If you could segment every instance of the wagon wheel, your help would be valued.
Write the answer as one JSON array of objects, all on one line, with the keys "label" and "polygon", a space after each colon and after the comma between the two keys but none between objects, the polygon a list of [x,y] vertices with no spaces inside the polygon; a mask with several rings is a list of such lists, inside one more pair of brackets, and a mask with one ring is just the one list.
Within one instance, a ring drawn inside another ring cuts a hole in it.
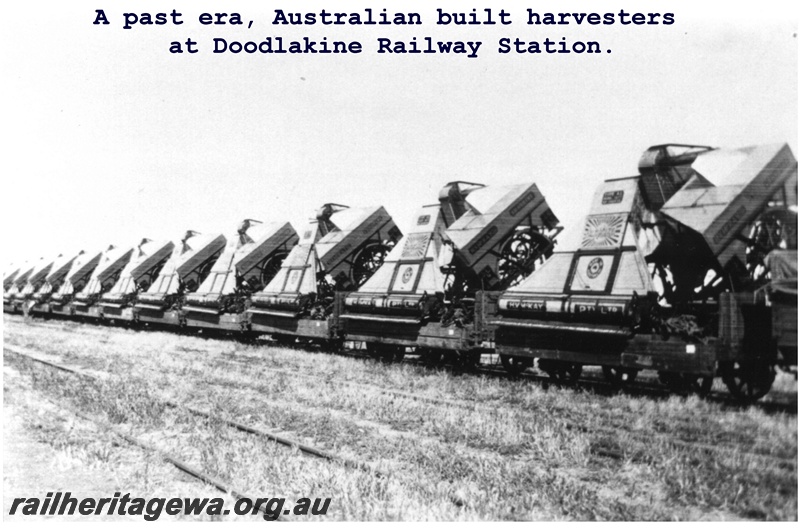
[{"label": "wagon wheel", "polygon": [[561,380],[573,382],[578,380],[582,373],[582,365],[578,363],[568,363],[559,369],[558,374],[558,378]]},{"label": "wagon wheel", "polygon": [[533,358],[522,357],[518,356],[500,355],[500,361],[504,368],[508,373],[516,375],[520,374],[529,368],[533,366]]},{"label": "wagon wheel", "polygon": [[474,370],[480,365],[481,361],[481,352],[459,350],[458,353],[460,365],[464,370]]},{"label": "wagon wheel", "polygon": [[438,349],[431,349],[425,348],[420,351],[420,356],[422,361],[427,365],[431,366],[435,366],[441,364],[443,354],[442,350]]},{"label": "wagon wheel", "polygon": [[547,373],[551,379],[567,382],[574,382],[578,380],[582,372],[582,364],[565,361],[540,359],[538,363],[541,370]]},{"label": "wagon wheel", "polygon": [[285,347],[289,347],[294,345],[296,341],[295,337],[291,335],[281,334],[272,334],[272,338],[280,345]]},{"label": "wagon wheel", "polygon": [[501,288],[508,288],[518,284],[535,270],[537,261],[542,262],[552,253],[552,241],[538,231],[527,229],[517,232],[504,243],[498,261],[498,275]]},{"label": "wagon wheel", "polygon": [[366,342],[366,348],[369,355],[375,359],[386,363],[395,362],[399,362],[404,359],[405,351],[405,347],[398,345],[385,344],[370,342]]},{"label": "wagon wheel", "polygon": [[714,376],[700,376],[695,374],[683,373],[659,372],[659,380],[663,383],[673,392],[679,394],[695,394],[701,397],[706,397],[710,392],[713,385]]},{"label": "wagon wheel", "polygon": [[360,287],[380,268],[391,249],[387,246],[382,244],[374,244],[365,248],[359,253],[354,262],[352,270],[352,281],[356,287]]},{"label": "wagon wheel", "polygon": [[750,360],[738,362],[729,362],[721,366],[723,380],[731,393],[735,398],[744,402],[754,402],[766,395],[770,390],[775,377],[775,370],[772,365],[761,360]]},{"label": "wagon wheel", "polygon": [[371,342],[366,342],[365,345],[367,352],[369,356],[375,359],[379,359],[380,355],[380,344]]},{"label": "wagon wheel", "polygon": [[615,366],[603,366],[602,369],[604,376],[610,383],[617,387],[622,387],[634,381],[638,373],[638,369],[634,369]]},{"label": "wagon wheel", "polygon": [[774,249],[786,249],[796,245],[796,230],[797,222],[796,215],[787,210],[773,210],[762,215],[751,227],[745,254],[745,262],[749,277],[755,288],[769,281],[769,271],[765,263],[766,256]]},{"label": "wagon wheel", "polygon": [[325,352],[333,354],[341,353],[344,348],[344,339],[340,338],[332,338],[326,340],[322,342],[322,347]]}]

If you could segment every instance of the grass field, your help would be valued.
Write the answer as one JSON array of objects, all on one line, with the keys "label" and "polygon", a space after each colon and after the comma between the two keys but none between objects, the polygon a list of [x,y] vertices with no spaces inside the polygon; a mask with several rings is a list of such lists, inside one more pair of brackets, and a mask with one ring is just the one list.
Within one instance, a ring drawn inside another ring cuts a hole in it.
[{"label": "grass field", "polygon": [[[154,332],[141,332],[61,321],[23,322],[22,318],[4,316],[4,343],[34,349],[62,362],[105,376],[99,383],[33,364],[6,352],[4,399],[25,408],[34,399],[97,415],[245,491],[267,496],[333,498],[327,520],[675,520],[719,519],[797,520],[797,448],[796,381],[782,374],[770,398],[794,401],[794,413],[775,413],[758,405],[742,407],[690,397],[663,398],[620,394],[602,395],[581,389],[452,372],[409,364],[384,364],[358,358]],[[81,423],[80,437],[68,421],[29,425],[57,451],[117,475],[120,487],[144,494],[176,490],[174,474],[167,474],[159,461]],[[168,399],[289,436],[389,472],[388,479],[314,458],[164,405]],[[413,400],[398,393],[412,393],[441,401]]]}]

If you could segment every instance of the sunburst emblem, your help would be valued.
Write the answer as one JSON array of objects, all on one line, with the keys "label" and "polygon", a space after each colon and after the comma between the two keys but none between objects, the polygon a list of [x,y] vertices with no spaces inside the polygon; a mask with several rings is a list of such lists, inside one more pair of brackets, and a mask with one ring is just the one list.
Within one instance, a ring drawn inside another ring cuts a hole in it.
[{"label": "sunburst emblem", "polygon": [[624,215],[605,215],[588,217],[586,221],[581,247],[614,247],[618,245],[622,237],[625,221]]},{"label": "sunburst emblem", "polygon": [[416,234],[412,234],[408,236],[405,242],[402,254],[402,258],[421,258],[425,256],[427,248],[431,235],[428,233],[418,233]]}]

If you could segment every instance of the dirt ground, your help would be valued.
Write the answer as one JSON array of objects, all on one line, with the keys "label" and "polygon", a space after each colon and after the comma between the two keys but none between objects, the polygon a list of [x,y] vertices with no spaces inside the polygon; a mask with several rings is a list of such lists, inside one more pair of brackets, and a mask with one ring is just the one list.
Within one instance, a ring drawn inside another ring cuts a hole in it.
[{"label": "dirt ground", "polygon": [[[3,521],[60,520],[86,520],[86,516],[43,516],[21,515],[21,504],[14,515],[8,514],[15,497],[37,497],[42,499],[50,492],[71,492],[75,498],[113,496],[121,487],[110,472],[89,469],[79,460],[59,452],[41,440],[45,435],[41,431],[42,425],[39,420],[32,419],[30,428],[26,427],[23,420],[31,412],[40,412],[47,415],[52,406],[32,395],[5,397],[3,408]],[[94,520],[106,520],[135,519],[128,516],[111,516],[97,515]],[[4,371],[4,381],[14,377],[7,366]],[[18,399],[25,400],[25,406],[15,403]]]},{"label": "dirt ground", "polygon": [[[71,497],[79,499],[90,497],[97,499],[113,497],[116,492],[131,493],[131,497],[150,495],[212,497],[222,497],[228,503],[231,499],[210,487],[188,480],[170,466],[127,445],[112,443],[115,452],[124,456],[114,460],[114,465],[123,462],[136,468],[145,467],[158,481],[154,492],[148,492],[153,486],[138,487],[129,466],[101,466],[97,460],[74,454],[70,445],[59,447],[58,442],[70,438],[103,437],[92,424],[77,418],[30,390],[20,386],[19,373],[6,365],[3,372],[4,395],[3,410],[3,521],[14,522],[47,521],[71,522],[104,521],[143,522],[143,516],[123,515],[22,515],[23,505],[19,505],[14,515],[8,514],[15,498],[38,498],[42,501],[49,492],[70,492]],[[174,520],[171,516],[162,513],[158,520]]]}]

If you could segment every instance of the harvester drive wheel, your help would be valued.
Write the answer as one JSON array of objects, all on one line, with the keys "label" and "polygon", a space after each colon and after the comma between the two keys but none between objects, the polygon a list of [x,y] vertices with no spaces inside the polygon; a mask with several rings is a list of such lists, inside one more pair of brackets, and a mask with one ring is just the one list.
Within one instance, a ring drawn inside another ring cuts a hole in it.
[{"label": "harvester drive wheel", "polygon": [[744,402],[754,402],[765,396],[770,390],[776,375],[774,365],[754,359],[753,361],[730,362],[721,366],[723,380],[732,395],[737,399]]},{"label": "harvester drive wheel", "polygon": [[361,286],[380,268],[389,252],[390,248],[382,244],[377,244],[366,247],[362,250],[355,259],[352,270],[352,278],[353,284],[357,287]]},{"label": "harvester drive wheel", "polygon": [[638,374],[638,370],[634,369],[615,366],[603,366],[602,369],[604,376],[610,383],[617,387],[623,387],[628,384],[633,382]]},{"label": "harvester drive wheel", "polygon": [[282,253],[277,253],[262,267],[259,282],[262,288],[267,286],[277,274],[280,270],[283,262],[288,255],[288,253],[284,252]]},{"label": "harvester drive wheel", "polygon": [[520,374],[529,368],[533,366],[533,358],[529,358],[517,356],[500,355],[501,362],[505,370],[511,374]]},{"label": "harvester drive wheel", "polygon": [[534,271],[538,260],[542,260],[552,248],[552,242],[544,235],[536,231],[528,229],[523,231],[518,231],[503,244],[498,261],[498,274],[501,286],[505,288],[515,286],[524,278]]}]

